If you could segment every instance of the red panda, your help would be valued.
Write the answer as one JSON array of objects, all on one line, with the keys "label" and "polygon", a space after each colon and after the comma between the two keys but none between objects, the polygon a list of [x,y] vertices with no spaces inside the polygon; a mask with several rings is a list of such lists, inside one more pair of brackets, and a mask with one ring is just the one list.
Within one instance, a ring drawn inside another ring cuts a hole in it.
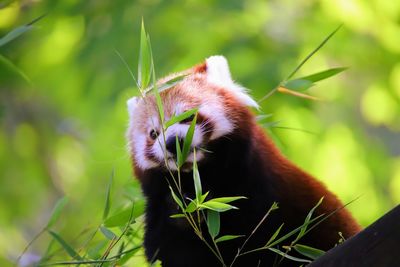
[{"label": "red panda", "polygon": [[[337,209],[337,212],[316,227],[301,239],[300,243],[324,250],[332,248],[339,240],[339,231],[347,238],[357,233],[361,228],[346,209],[339,209],[344,205],[324,185],[286,159],[256,122],[255,116],[249,108],[258,108],[257,102],[250,97],[245,89],[232,80],[226,59],[222,56],[211,56],[203,63],[183,72],[186,76],[174,86],[160,93],[166,119],[191,109],[198,108],[198,117],[193,137],[192,148],[206,148],[196,152],[196,159],[201,177],[203,192],[210,191],[211,197],[244,196],[248,199],[238,201],[235,205],[240,209],[221,213],[221,235],[244,235],[248,236],[274,202],[278,203],[279,209],[271,213],[245,246],[247,250],[262,247],[283,222],[282,234],[289,232],[302,224],[309,211],[324,197],[321,205],[316,209],[315,216],[319,214],[328,214]],[[156,101],[153,94],[143,97],[134,97],[127,101],[130,121],[127,137],[135,175],[140,181],[147,203],[145,215],[146,225],[144,243],[146,255],[149,260],[159,259],[163,266],[181,267],[210,266],[221,266],[217,259],[183,219],[170,218],[170,215],[179,213],[178,207],[172,198],[168,185],[170,177],[168,170],[176,171],[176,141],[183,140],[191,122],[183,121],[168,128],[164,134],[161,130]],[[237,258],[233,266],[272,266],[278,254],[266,250],[255,253],[251,253]],[[194,196],[194,189],[191,168],[194,157],[192,151],[186,161],[186,167],[181,174],[182,189],[185,196]],[[225,262],[230,264],[244,240],[236,239],[219,243],[219,247]],[[279,266],[295,266],[294,262],[284,259]],[[168,76],[159,83],[172,78]]]}]

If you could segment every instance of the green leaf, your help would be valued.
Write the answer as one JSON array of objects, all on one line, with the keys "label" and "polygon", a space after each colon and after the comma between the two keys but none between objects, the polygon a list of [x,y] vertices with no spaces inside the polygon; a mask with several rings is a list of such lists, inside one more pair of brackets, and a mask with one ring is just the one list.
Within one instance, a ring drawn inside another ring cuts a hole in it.
[{"label": "green leaf", "polygon": [[33,26],[32,25],[44,17],[46,15],[42,15],[29,23],[25,25],[17,27],[4,36],[5,37],[0,38],[0,47],[12,41],[18,37],[31,29],[32,29]]},{"label": "green leaf", "polygon": [[294,247],[295,250],[301,254],[314,260],[325,254],[325,251],[308,246],[299,244],[296,244]]},{"label": "green leaf", "polygon": [[[128,221],[129,221],[133,206],[129,206],[117,212],[110,216],[104,221],[104,225],[107,227],[120,227],[125,226]],[[143,210],[144,206],[139,204],[142,204],[140,203],[135,203],[134,212],[133,218],[134,217],[135,218],[141,214]]]},{"label": "green leaf", "polygon": [[177,134],[176,136],[176,140],[175,145],[176,143],[177,159],[177,163],[178,167],[181,167],[183,164],[183,160],[182,153],[179,140]]},{"label": "green leaf", "polygon": [[196,200],[192,200],[187,207],[186,206],[185,212],[191,213],[194,212],[197,208],[197,202]]},{"label": "green leaf", "polygon": [[[0,61],[6,68],[10,70],[10,72],[19,76],[24,80],[30,85],[32,85],[32,82],[25,72],[23,71],[11,61],[7,58],[2,55],[0,55]],[[8,74],[7,76],[9,76]],[[4,76],[4,73],[3,74]]]},{"label": "green leaf", "polygon": [[208,191],[200,197],[199,202],[200,204],[204,202],[209,193],[209,191]]},{"label": "green leaf", "polygon": [[107,219],[110,210],[111,204],[111,198],[110,200],[111,189],[113,181],[114,174],[114,170],[113,170],[110,177],[108,185],[107,184],[106,197],[105,206],[103,212],[103,217],[102,215],[103,221]]},{"label": "green leaf", "polygon": [[242,237],[244,237],[244,235],[226,235],[222,236],[216,239],[215,242],[217,243],[230,240],[236,239]]},{"label": "green leaf", "polygon": [[256,116],[256,121],[259,122],[260,122],[273,116],[273,114],[271,113],[269,114],[263,114]]},{"label": "green leaf", "polygon": [[210,201],[223,203],[228,203],[241,199],[247,199],[246,197],[242,196],[236,196],[232,197],[224,197],[210,199],[212,200]]},{"label": "green leaf", "polygon": [[[192,121],[186,134],[183,146],[182,152],[183,162],[185,162],[190,152],[190,150],[192,142],[196,124],[197,118],[197,113],[196,113]],[[196,160],[195,158],[194,163]]]},{"label": "green leaf", "polygon": [[171,186],[169,186],[169,188],[171,192],[171,194],[174,200],[183,211],[184,209],[184,207],[182,202],[177,195],[176,195]]},{"label": "green leaf", "polygon": [[198,203],[201,203],[202,193],[202,188],[200,176],[198,169],[196,158],[196,152],[194,152],[193,170],[193,175],[194,185],[195,189],[196,199]]},{"label": "green leaf", "polygon": [[55,205],[49,220],[46,227],[44,228],[49,229],[55,224],[59,217],[63,209],[68,202],[68,198],[64,196],[60,199],[59,199]]},{"label": "green leaf", "polygon": [[132,248],[123,252],[123,256],[117,261],[117,265],[114,266],[125,266],[124,264],[129,260],[142,248],[141,246],[137,246],[137,247]]},{"label": "green leaf", "polygon": [[338,74],[349,68],[345,67],[339,67],[337,68],[333,68],[329,69],[319,72],[306,76],[299,78],[300,79],[307,80],[314,83],[328,78]]},{"label": "green leaf", "polygon": [[48,231],[50,234],[58,243],[59,243],[68,254],[70,256],[76,260],[83,260],[82,258],[63,238],[56,233],[50,230]]},{"label": "green leaf", "polygon": [[220,228],[220,217],[218,212],[212,210],[208,210],[207,213],[207,223],[208,231],[210,235],[213,239],[219,234]]},{"label": "green leaf", "polygon": [[300,262],[310,263],[311,261],[307,259],[302,259],[297,257],[291,256],[287,254],[286,253],[274,248],[267,248],[270,250],[278,254],[283,257],[284,257],[293,261]]},{"label": "green leaf", "polygon": [[305,219],[304,224],[295,240],[296,243],[305,233],[309,222],[310,221],[313,214],[316,209],[322,202],[324,198],[325,197],[321,197],[317,204],[310,210]]},{"label": "green leaf", "polygon": [[174,214],[169,216],[171,218],[184,218],[187,216],[184,214]]},{"label": "green leaf", "polygon": [[214,210],[214,211],[223,212],[233,209],[239,209],[236,207],[225,203],[215,202],[211,201],[207,201],[201,204],[198,204],[198,207],[205,209]]},{"label": "green leaf", "polygon": [[103,226],[102,227],[101,225],[100,230],[107,239],[112,240],[117,238],[117,236],[109,229]]},{"label": "green leaf", "polygon": [[308,89],[314,85],[315,84],[311,81],[307,80],[303,78],[301,78],[297,79],[291,80],[283,84],[283,87],[293,90],[304,90]]},{"label": "green leaf", "polygon": [[270,243],[274,241],[279,234],[284,224],[283,222],[280,226],[274,233],[270,238],[266,244],[265,247],[267,247]]},{"label": "green leaf", "polygon": [[146,88],[149,84],[151,76],[151,66],[152,68],[151,61],[152,61],[151,54],[151,50],[150,41],[146,32],[144,24],[144,21],[142,20],[141,28],[140,47],[139,53],[138,72],[138,83],[142,90]]},{"label": "green leaf", "polygon": [[166,129],[171,126],[184,120],[195,114],[198,110],[198,108],[196,108],[184,112],[178,115],[174,116],[168,120],[165,124],[165,129]]}]

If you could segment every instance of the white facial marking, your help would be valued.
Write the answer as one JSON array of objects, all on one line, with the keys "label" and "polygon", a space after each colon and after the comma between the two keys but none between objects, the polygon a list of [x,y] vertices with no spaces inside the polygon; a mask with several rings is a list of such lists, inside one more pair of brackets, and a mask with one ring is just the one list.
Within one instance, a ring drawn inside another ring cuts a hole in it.
[{"label": "white facial marking", "polygon": [[218,106],[211,103],[205,103],[200,106],[199,111],[202,114],[209,120],[213,123],[214,128],[213,129],[212,135],[210,136],[210,140],[215,140],[215,139],[224,135],[228,134],[233,131],[234,127],[234,126],[228,119],[223,109]]},{"label": "white facial marking", "polygon": [[221,56],[212,56],[206,59],[207,71],[207,80],[210,82],[223,87],[229,90],[231,90],[241,103],[245,104],[247,106],[253,107],[258,109],[259,107],[256,101],[247,94],[247,90],[243,87],[236,83],[232,80],[229,68],[228,63],[225,57]]},{"label": "white facial marking", "polygon": [[134,113],[134,111],[137,106],[138,102],[138,98],[137,97],[133,97],[127,100],[127,106],[129,115],[131,118]]}]

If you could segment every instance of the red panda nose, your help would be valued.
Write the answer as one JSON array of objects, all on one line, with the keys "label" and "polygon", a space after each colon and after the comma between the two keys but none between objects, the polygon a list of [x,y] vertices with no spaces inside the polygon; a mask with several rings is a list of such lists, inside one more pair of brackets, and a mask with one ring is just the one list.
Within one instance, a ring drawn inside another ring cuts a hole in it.
[{"label": "red panda nose", "polygon": [[[174,136],[170,136],[166,141],[166,149],[171,153],[176,156],[177,152],[176,147],[176,137]],[[178,141],[181,149],[183,148],[184,139],[178,137]]]}]

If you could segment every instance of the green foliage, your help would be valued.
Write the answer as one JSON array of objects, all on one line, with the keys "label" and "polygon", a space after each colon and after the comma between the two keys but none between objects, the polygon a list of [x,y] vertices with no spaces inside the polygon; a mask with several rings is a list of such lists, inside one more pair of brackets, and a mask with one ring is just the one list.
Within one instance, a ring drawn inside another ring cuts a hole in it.
[{"label": "green foliage", "polygon": [[[319,178],[346,203],[361,194],[360,199],[348,208],[365,226],[400,200],[400,173],[398,136],[400,121],[400,75],[397,15],[399,8],[391,0],[354,2],[352,10],[332,0],[321,3],[281,2],[273,4],[258,0],[247,3],[236,1],[209,2],[194,1],[182,2],[134,1],[105,2],[79,1],[41,1],[37,2],[7,1],[0,5],[0,37],[8,42],[0,47],[0,167],[2,171],[0,182],[0,266],[15,262],[15,258],[33,238],[31,232],[40,233],[49,217],[49,211],[61,194],[69,197],[68,207],[50,228],[74,248],[82,248],[100,256],[85,260],[105,264],[110,260],[100,260],[111,241],[99,233],[100,226],[106,227],[119,236],[134,209],[133,233],[126,233],[136,242],[118,257],[119,241],[110,258],[128,266],[145,266],[140,242],[143,202],[138,183],[133,181],[124,136],[127,118],[125,107],[126,99],[136,93],[133,87],[139,87],[139,76],[148,86],[142,90],[154,89],[154,76],[139,71],[147,64],[145,51],[137,77],[130,77],[114,50],[127,60],[123,63],[129,67],[142,47],[150,47],[150,39],[140,43],[142,16],[152,36],[153,54],[158,76],[187,68],[213,54],[223,54],[228,58],[234,79],[248,88],[257,101],[284,79],[290,69],[303,60],[335,25],[343,23],[342,29],[285,84],[288,90],[298,91],[286,84],[298,79],[311,81],[310,74],[343,66],[352,66],[347,72],[307,88],[307,93],[325,101],[314,102],[277,93],[262,103],[262,109],[274,123],[267,129],[290,159]],[[68,255],[50,235],[42,234],[30,247],[29,252],[39,253],[45,259],[64,261]],[[116,172],[108,217],[103,221],[107,175],[114,168]],[[26,23],[51,10],[48,16],[30,27]],[[176,79],[156,88],[159,93],[172,86]],[[188,204],[194,215],[197,211],[197,199]],[[282,16],[282,10],[289,13],[301,11],[301,16]],[[206,202],[206,192],[198,203]],[[6,35],[14,31],[12,40]],[[281,239],[278,231],[275,241]]]}]

